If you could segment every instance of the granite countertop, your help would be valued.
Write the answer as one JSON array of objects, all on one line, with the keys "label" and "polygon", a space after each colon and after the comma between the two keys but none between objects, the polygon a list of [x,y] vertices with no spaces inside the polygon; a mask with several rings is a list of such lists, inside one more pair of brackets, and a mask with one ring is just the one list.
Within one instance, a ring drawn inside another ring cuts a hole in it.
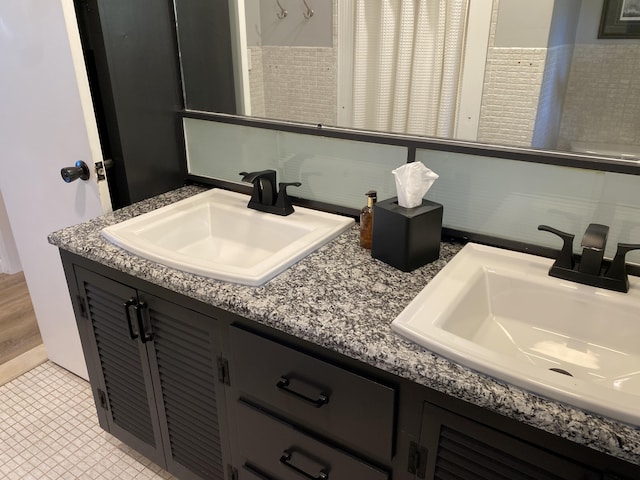
[{"label": "granite countertop", "polygon": [[102,228],[204,191],[203,187],[187,186],[51,234],[48,242],[63,249],[158,285],[309,341],[426,386],[624,460],[640,465],[640,430],[620,422],[594,415],[562,403],[540,397],[452,362],[402,338],[390,330],[391,322],[462,247],[462,243],[442,242],[439,260],[409,273],[402,272],[371,257],[369,252],[359,247],[357,225],[261,287],[250,287],[222,282],[169,268],[129,253],[105,240],[99,233]]}]

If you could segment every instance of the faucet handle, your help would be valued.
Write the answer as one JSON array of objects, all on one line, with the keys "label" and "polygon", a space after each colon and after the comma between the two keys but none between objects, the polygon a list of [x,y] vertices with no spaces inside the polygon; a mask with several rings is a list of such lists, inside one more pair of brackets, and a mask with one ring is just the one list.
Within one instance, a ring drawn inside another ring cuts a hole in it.
[{"label": "faucet handle", "polygon": [[286,188],[289,186],[293,186],[298,187],[302,185],[302,183],[300,182],[280,182],[279,185],[279,191],[281,192],[285,192],[286,194]]},{"label": "faucet handle", "polygon": [[293,186],[298,187],[302,185],[300,182],[279,182],[279,192],[277,197],[276,206],[276,214],[285,216],[290,214],[294,212],[294,209],[288,196],[286,189],[289,186]]},{"label": "faucet handle", "polygon": [[[626,262],[625,258],[627,253],[630,251],[640,249],[640,244],[633,244],[619,243],[617,249],[615,256],[604,276],[615,280],[627,282],[626,266]],[[628,289],[628,282],[627,284],[627,291]]]},{"label": "faucet handle", "polygon": [[538,225],[538,231],[545,231],[559,236],[563,241],[563,246],[553,266],[571,270],[574,268],[573,253],[573,241],[575,237],[573,234],[567,233],[546,225]]}]

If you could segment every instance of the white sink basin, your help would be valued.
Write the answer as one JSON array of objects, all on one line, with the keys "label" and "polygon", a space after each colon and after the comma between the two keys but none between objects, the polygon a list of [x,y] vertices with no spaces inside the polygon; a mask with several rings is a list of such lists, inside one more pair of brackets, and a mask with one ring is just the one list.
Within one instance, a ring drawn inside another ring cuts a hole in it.
[{"label": "white sink basin", "polygon": [[219,189],[214,189],[103,229],[102,234],[111,242],[142,257],[185,271],[221,280],[253,286],[262,285],[292,265],[352,226],[355,221],[350,218],[299,207],[289,216],[281,216],[260,212],[247,208],[249,196]]},{"label": "white sink basin", "polygon": [[537,393],[600,414],[640,426],[640,278],[630,277],[630,291],[626,294],[582,285],[547,276],[552,260],[530,255],[469,243],[451,260],[392,323],[392,329],[403,336],[435,352],[469,367]]}]

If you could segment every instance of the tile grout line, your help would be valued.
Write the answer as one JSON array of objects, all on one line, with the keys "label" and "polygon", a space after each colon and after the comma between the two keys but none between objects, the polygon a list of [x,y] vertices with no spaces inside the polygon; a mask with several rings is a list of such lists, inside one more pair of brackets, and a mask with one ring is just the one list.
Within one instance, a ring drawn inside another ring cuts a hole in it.
[{"label": "tile grout line", "polygon": [[48,361],[0,387],[0,479],[89,479],[93,480],[122,479],[148,480],[174,478],[102,430],[98,424],[93,401],[88,382]]}]

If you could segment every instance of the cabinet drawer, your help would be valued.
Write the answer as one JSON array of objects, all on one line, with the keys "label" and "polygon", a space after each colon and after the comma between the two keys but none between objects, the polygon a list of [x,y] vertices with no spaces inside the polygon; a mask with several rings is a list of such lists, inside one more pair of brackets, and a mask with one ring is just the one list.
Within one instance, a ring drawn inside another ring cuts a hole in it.
[{"label": "cabinet drawer", "polygon": [[241,470],[248,474],[247,478],[261,478],[263,473],[265,478],[275,478],[283,480],[299,480],[303,478],[342,480],[366,479],[371,480],[388,480],[388,474],[356,458],[316,440],[295,429],[291,426],[268,415],[240,401],[238,407],[238,427],[240,450],[244,460]]},{"label": "cabinet drawer", "polygon": [[348,448],[371,455],[385,461],[391,458],[393,443],[395,391],[391,388],[293,349],[237,328],[231,328],[232,359],[232,383],[242,397],[251,397],[254,402],[275,410],[282,416],[343,444]]},{"label": "cabinet drawer", "polygon": [[271,480],[266,477],[256,472],[252,469],[246,465],[243,465],[238,472],[238,480]]}]

